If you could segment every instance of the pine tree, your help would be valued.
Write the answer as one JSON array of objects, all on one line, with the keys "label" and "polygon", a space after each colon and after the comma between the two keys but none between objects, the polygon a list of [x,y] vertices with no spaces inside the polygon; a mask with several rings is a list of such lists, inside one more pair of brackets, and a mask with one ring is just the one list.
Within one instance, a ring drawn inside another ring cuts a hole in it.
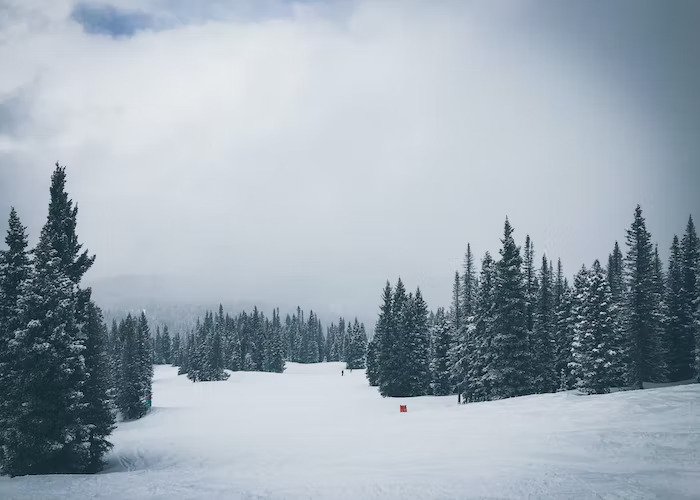
[{"label": "pine tree", "polygon": [[627,289],[625,320],[626,339],[629,351],[628,360],[629,365],[628,376],[630,384],[641,389],[644,381],[663,381],[663,353],[657,325],[656,315],[658,310],[653,280],[653,252],[650,235],[647,229],[639,204],[635,211],[634,221],[627,233],[628,252],[625,261],[626,267]]},{"label": "pine tree", "polygon": [[668,347],[668,353],[667,362],[669,370],[669,381],[674,382],[688,379],[691,375],[693,362],[692,344],[688,335],[686,310],[684,309],[683,270],[682,256],[678,237],[674,235],[669,261],[666,296],[668,315],[667,331]]},{"label": "pine tree", "polygon": [[89,375],[83,388],[85,403],[82,417],[83,421],[88,422],[89,461],[86,468],[86,472],[96,472],[102,469],[104,462],[103,457],[113,446],[107,439],[114,428],[114,410],[110,385],[110,363],[107,348],[107,329],[103,321],[102,312],[91,300],[87,305],[85,332],[86,336],[85,351],[86,370]]},{"label": "pine tree", "polygon": [[700,245],[692,217],[689,217],[685,233],[681,241],[682,279],[681,305],[683,314],[681,321],[684,327],[683,344],[690,353],[691,357],[695,354],[695,364],[694,371],[692,364],[687,370],[683,369],[682,375],[685,379],[694,376],[700,381],[700,281],[699,275],[700,271]]},{"label": "pine tree", "polygon": [[139,385],[138,389],[140,401],[144,409],[143,415],[150,409],[152,402],[152,388],[153,366],[152,352],[148,345],[151,337],[147,319],[144,311],[142,311],[139,317],[137,328],[137,340],[138,352],[137,365]]},{"label": "pine tree", "polygon": [[591,271],[581,270],[579,279],[584,283],[582,295],[578,301],[580,305],[578,312],[574,329],[574,338],[572,344],[572,360],[571,367],[577,382],[577,386],[581,391],[591,394],[599,394],[608,392],[613,382],[612,377],[614,364],[620,362],[620,354],[613,348],[615,333],[614,305],[611,292],[605,274],[598,261],[595,262]]},{"label": "pine tree", "polygon": [[452,305],[450,312],[450,323],[455,332],[460,329],[463,317],[463,313],[461,303],[463,297],[462,290],[462,285],[460,281],[460,277],[459,272],[455,272],[453,287]]},{"label": "pine tree", "polygon": [[137,321],[130,314],[119,324],[119,330],[122,348],[120,355],[120,372],[118,378],[116,404],[124,420],[130,420],[137,419],[145,415],[147,408],[142,398],[143,393],[142,360],[142,345],[140,341]]},{"label": "pine tree", "polygon": [[[403,396],[403,390],[404,372],[406,364],[406,344],[404,332],[402,328],[404,309],[407,299],[403,283],[399,277],[396,285],[389,309],[391,313],[387,320],[386,328],[381,330],[381,335],[379,341],[379,391],[384,396]],[[386,304],[382,308],[383,312]]]},{"label": "pine tree", "polygon": [[492,384],[488,372],[488,368],[492,358],[491,349],[493,330],[493,318],[495,307],[496,266],[488,251],[482,260],[478,292],[475,303],[475,309],[468,330],[468,336],[462,370],[465,380],[462,384],[464,402],[488,400],[492,398]]},{"label": "pine tree", "polygon": [[533,331],[531,337],[531,352],[533,360],[533,390],[538,393],[554,392],[557,388],[559,379],[556,372],[556,368],[552,361],[554,357],[554,348],[555,322],[552,278],[549,264],[545,255],[543,256],[540,272],[540,281],[533,313],[534,317]]},{"label": "pine tree", "polygon": [[167,325],[163,325],[163,327],[161,339],[162,345],[161,349],[162,353],[162,362],[165,364],[170,364],[172,361],[172,355],[171,351],[172,347],[172,342],[168,327]]},{"label": "pine tree", "polygon": [[497,399],[527,394],[532,388],[528,339],[527,297],[524,277],[521,270],[522,260],[519,247],[516,246],[512,236],[513,230],[507,218],[504,227],[503,247],[500,251],[501,259],[496,263],[495,304],[493,318],[493,333],[491,337],[490,356],[489,364],[487,370],[490,379],[492,396]]},{"label": "pine tree", "polygon": [[7,352],[12,361],[6,368],[16,382],[6,402],[8,408],[14,408],[12,417],[3,432],[4,454],[4,470],[11,475],[46,472],[78,472],[87,470],[91,465],[89,428],[96,423],[84,420],[85,397],[83,391],[89,375],[86,367],[85,350],[86,305],[90,299],[90,291],[79,289],[81,278],[94,261],[77,241],[77,211],[65,190],[65,169],[57,164],[51,179],[49,213],[34,254],[34,269],[24,284],[18,301],[20,322]]},{"label": "pine tree", "polygon": [[383,339],[384,335],[388,335],[387,341],[391,340],[392,332],[389,331],[393,327],[392,318],[392,288],[388,280],[382,292],[382,302],[373,337],[368,346],[367,359],[367,375],[370,386],[379,386],[382,378],[388,375],[384,370],[388,367],[383,364],[389,361],[389,352],[383,349],[389,349],[388,343]]},{"label": "pine tree", "polygon": [[624,258],[620,249],[617,240],[614,245],[613,252],[608,256],[607,277],[611,292],[613,301],[617,304],[621,304],[623,300],[625,291],[624,274]]},{"label": "pine tree", "polygon": [[15,332],[21,325],[21,314],[19,301],[25,281],[30,277],[31,269],[26,232],[26,228],[22,224],[14,208],[12,208],[9,217],[7,235],[5,239],[7,250],[0,251],[0,468],[3,462],[3,455],[4,429],[10,429],[16,396],[10,391],[13,384],[12,360],[9,356],[9,342],[13,340]]},{"label": "pine tree", "polygon": [[462,302],[461,300],[462,323],[466,323],[467,319],[474,313],[475,301],[475,296],[477,288],[476,272],[474,267],[473,256],[471,250],[470,244],[467,244],[467,250],[465,255],[464,268],[464,273],[462,281]]},{"label": "pine tree", "polygon": [[557,389],[562,390],[574,389],[575,384],[575,379],[570,366],[571,360],[571,345],[573,341],[574,331],[574,302],[575,292],[572,291],[565,279],[561,279],[561,274],[559,271],[557,281],[561,283],[560,288],[562,290],[558,304],[555,310],[555,342],[554,364],[559,383]]},{"label": "pine tree", "polygon": [[401,324],[406,340],[406,355],[404,363],[405,369],[404,390],[402,396],[417,396],[429,394],[431,380],[430,363],[430,340],[427,321],[428,317],[427,305],[423,299],[419,287],[415,294],[407,300]]},{"label": "pine tree", "polygon": [[449,323],[445,314],[444,309],[438,308],[433,325],[430,332],[431,338],[431,361],[430,366],[432,379],[431,384],[432,394],[440,396],[451,394],[452,390],[449,354],[452,347],[453,339],[452,335],[453,329]]}]

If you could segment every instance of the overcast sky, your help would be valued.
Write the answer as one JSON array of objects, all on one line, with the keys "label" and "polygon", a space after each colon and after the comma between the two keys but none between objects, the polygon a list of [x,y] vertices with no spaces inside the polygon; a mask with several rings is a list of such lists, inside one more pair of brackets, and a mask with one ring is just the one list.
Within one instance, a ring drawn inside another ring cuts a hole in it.
[{"label": "overcast sky", "polygon": [[645,209],[649,228],[665,256],[674,232],[681,232],[690,212],[700,216],[700,2],[592,1],[413,2],[248,0],[240,1],[129,0],[110,4],[59,0],[0,0],[0,208],[5,215],[14,204],[35,240],[45,217],[50,173],[56,160],[68,167],[70,194],[80,204],[79,235],[98,259],[89,276],[96,288],[119,276],[161,276],[171,280],[162,297],[215,301],[240,301],[301,306],[374,319],[383,282],[402,276],[409,289],[420,285],[431,307],[448,304],[453,273],[461,264],[468,241],[479,258],[486,250],[497,252],[505,216],[510,217],[520,243],[529,232],[538,252],[563,259],[567,273],[607,255],[616,239],[622,241],[637,202]]}]

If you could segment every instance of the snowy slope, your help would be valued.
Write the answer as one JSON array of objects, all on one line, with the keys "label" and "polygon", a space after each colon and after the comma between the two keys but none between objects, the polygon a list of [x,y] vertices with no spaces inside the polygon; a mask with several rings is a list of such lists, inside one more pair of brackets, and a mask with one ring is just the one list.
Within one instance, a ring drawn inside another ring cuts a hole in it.
[{"label": "snowy slope", "polygon": [[[0,498],[207,498],[463,498],[467,497],[700,498],[700,384],[583,397],[568,393],[522,397],[501,401],[458,406],[454,397],[381,398],[376,390],[368,387],[362,370],[340,376],[339,362],[314,365],[289,364],[285,374],[234,373],[227,382],[191,383],[169,366],[156,367],[154,385],[154,411],[142,420],[120,424],[113,437],[115,445],[107,471],[97,475],[0,478]],[[399,413],[399,403],[408,404],[408,413]]]}]

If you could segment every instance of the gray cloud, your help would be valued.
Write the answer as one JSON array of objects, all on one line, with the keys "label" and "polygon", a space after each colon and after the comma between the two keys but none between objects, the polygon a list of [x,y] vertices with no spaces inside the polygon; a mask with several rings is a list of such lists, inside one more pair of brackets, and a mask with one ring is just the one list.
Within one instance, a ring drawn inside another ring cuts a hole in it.
[{"label": "gray cloud", "polygon": [[[68,165],[71,195],[80,203],[79,234],[98,259],[90,275],[97,287],[115,283],[129,291],[120,276],[139,275],[152,296],[159,282],[173,301],[173,281],[183,283],[176,296],[189,300],[301,305],[373,319],[382,283],[401,275],[412,289],[419,284],[432,306],[448,303],[452,276],[468,240],[478,254],[497,251],[504,217],[509,214],[521,242],[529,231],[539,252],[562,257],[568,272],[607,255],[615,239],[622,240],[636,203],[643,203],[653,234],[664,250],[691,212],[699,213],[697,147],[690,139],[700,127],[700,113],[691,112],[697,104],[695,37],[688,29],[698,18],[696,8],[675,2],[670,14],[618,3],[567,3],[573,14],[555,2],[472,3],[278,2],[238,5],[156,1],[119,3],[118,12],[142,11],[169,29],[139,31],[138,36],[106,37],[90,35],[69,18],[75,5],[68,1],[20,5],[0,35],[0,64],[16,69],[0,78],[0,95],[8,95],[32,81],[31,118],[19,134],[0,136],[0,210],[16,204],[35,237],[44,218],[50,170],[56,158]],[[31,10],[42,13],[40,25],[28,20]]]},{"label": "gray cloud", "polygon": [[95,4],[79,2],[74,7],[71,13],[71,18],[80,24],[87,33],[108,35],[114,37],[130,37],[140,31],[154,28],[156,24],[152,16],[142,11],[120,9],[110,4]]}]

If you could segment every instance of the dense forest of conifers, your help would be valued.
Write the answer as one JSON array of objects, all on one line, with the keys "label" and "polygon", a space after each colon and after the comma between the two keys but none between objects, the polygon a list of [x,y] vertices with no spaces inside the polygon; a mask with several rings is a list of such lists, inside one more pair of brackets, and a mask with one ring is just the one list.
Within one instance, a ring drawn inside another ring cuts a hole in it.
[{"label": "dense forest of conifers", "polygon": [[511,223],[506,219],[498,259],[485,253],[478,276],[471,249],[468,244],[463,273],[455,273],[452,304],[448,313],[439,308],[436,314],[429,313],[419,291],[407,295],[400,278],[394,288],[387,282],[374,335],[367,349],[367,377],[386,396],[405,396],[458,394],[464,403],[577,388],[586,393],[605,393],[614,388],[643,388],[643,382],[676,382],[700,379],[700,248],[692,216],[688,220],[684,236],[672,238],[668,267],[664,268],[638,205],[626,236],[626,255],[615,242],[605,267],[597,260],[589,267],[582,266],[571,282],[564,276],[560,260],[555,267],[545,254],[537,260],[529,235],[522,250],[515,242]]},{"label": "dense forest of conifers", "polygon": [[451,308],[430,312],[419,289],[409,294],[400,278],[394,287],[387,281],[373,337],[369,343],[363,323],[341,319],[324,330],[316,314],[299,309],[282,321],[278,308],[268,317],[256,308],[230,316],[221,307],[199,319],[192,331],[172,336],[166,324],[152,332],[144,312],[114,322],[108,332],[100,309],[80,281],[96,258],[83,249],[76,233],[77,209],[65,190],[65,169],[57,164],[52,175],[48,216],[35,248],[29,250],[26,230],[14,208],[10,212],[5,249],[0,250],[0,472],[11,475],[53,473],[97,472],[111,446],[108,439],[117,419],[142,418],[151,407],[153,364],[173,364],[193,382],[225,380],[229,371],[249,370],[282,372],[286,361],[305,363],[345,361],[348,368],[365,368],[369,382],[385,396],[458,395],[464,403],[576,388],[585,393],[605,393],[614,388],[642,388],[645,382],[700,381],[700,246],[691,216],[681,239],[674,236],[665,270],[638,206],[627,234],[625,256],[616,242],[605,266],[596,260],[590,267],[581,267],[570,283],[559,261],[536,257],[529,235],[522,250],[515,242],[513,226],[506,219],[498,259],[485,253],[478,273],[468,244],[463,273],[455,273]]},{"label": "dense forest of conifers", "polygon": [[235,316],[225,313],[221,304],[216,313],[207,312],[203,319],[198,319],[195,328],[182,336],[176,335],[171,338],[166,324],[162,333],[157,329],[153,344],[153,358],[156,363],[169,363],[179,367],[179,372],[194,381],[225,380],[229,375],[223,370],[283,372],[285,361],[312,363],[324,361],[345,361],[349,368],[364,368],[367,336],[364,325],[355,318],[354,322],[347,322],[341,316],[337,325],[333,322],[324,333],[321,322],[312,310],[307,317],[301,308],[281,322],[279,309],[273,310],[272,319],[268,318],[255,307],[251,313],[244,311]]}]

